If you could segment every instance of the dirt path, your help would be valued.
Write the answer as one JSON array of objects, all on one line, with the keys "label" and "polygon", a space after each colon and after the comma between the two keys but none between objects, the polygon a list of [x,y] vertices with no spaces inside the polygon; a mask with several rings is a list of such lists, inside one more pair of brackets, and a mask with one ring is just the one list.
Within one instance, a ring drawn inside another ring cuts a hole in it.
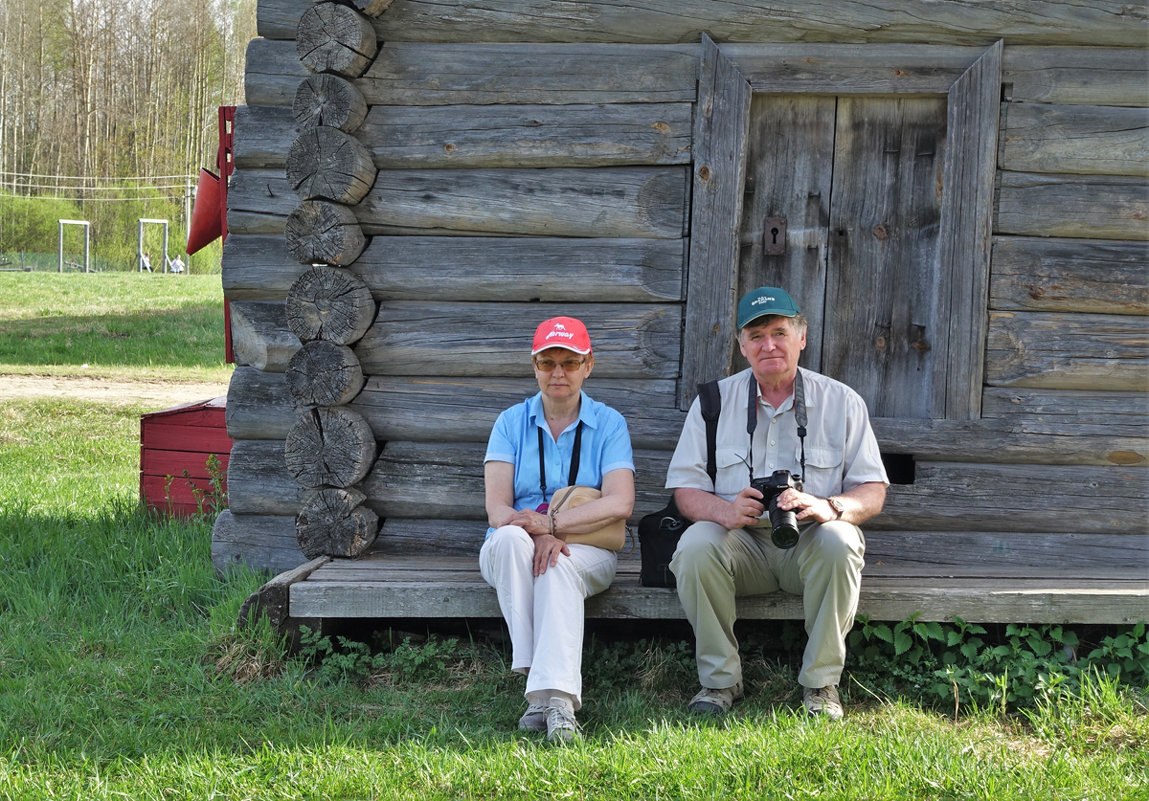
[{"label": "dirt path", "polygon": [[86,399],[109,403],[142,404],[161,409],[185,403],[210,399],[227,393],[227,383],[174,383],[169,381],[109,379],[96,377],[9,375],[0,375],[0,400],[56,397]]}]

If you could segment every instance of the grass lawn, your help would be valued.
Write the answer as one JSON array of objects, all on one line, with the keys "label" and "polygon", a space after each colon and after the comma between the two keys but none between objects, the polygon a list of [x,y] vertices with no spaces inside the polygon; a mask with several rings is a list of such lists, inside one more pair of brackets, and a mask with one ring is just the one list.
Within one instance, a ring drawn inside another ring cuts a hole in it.
[{"label": "grass lawn", "polygon": [[[808,798],[1132,799],[1149,797],[1149,717],[1135,687],[1088,676],[1074,692],[1051,691],[1026,709],[934,710],[852,681],[847,719],[840,726],[799,716],[790,658],[752,634],[745,639],[749,697],[727,720],[709,724],[687,717],[682,706],[694,688],[690,644],[680,638],[604,630],[587,642],[583,742],[559,749],[513,729],[522,708],[522,679],[507,674],[508,651],[493,627],[403,633],[398,621],[378,632],[370,648],[352,640],[322,661],[289,655],[267,630],[234,630],[239,605],[265,578],[244,572],[217,578],[210,562],[210,519],[171,521],[142,514],[137,505],[139,407],[82,400],[0,400],[0,799],[400,799],[575,798],[579,799]],[[97,305],[76,313],[40,276],[21,294],[0,274],[0,372],[42,369],[35,360],[55,351],[39,338],[95,345],[106,335],[81,323],[84,316],[108,319]],[[149,319],[155,338],[166,336],[166,318],[217,316],[219,288],[173,297],[189,278],[129,276],[116,316],[131,340]],[[206,336],[166,368],[159,349],[140,345],[134,355],[87,360],[102,370],[167,369],[174,380],[199,370],[223,370],[216,340]],[[305,650],[313,655],[339,640],[312,642]],[[74,370],[76,360],[61,356],[53,369]],[[62,275],[68,281],[121,277]]]}]

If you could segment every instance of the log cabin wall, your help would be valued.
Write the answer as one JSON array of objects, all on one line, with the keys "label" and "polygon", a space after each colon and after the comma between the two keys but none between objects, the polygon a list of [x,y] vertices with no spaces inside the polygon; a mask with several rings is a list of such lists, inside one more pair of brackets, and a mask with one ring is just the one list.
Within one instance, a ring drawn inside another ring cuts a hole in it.
[{"label": "log cabin wall", "polygon": [[654,9],[601,0],[560,4],[376,1],[339,5],[301,0],[259,0],[259,35],[247,50],[247,105],[238,109],[223,272],[238,365],[228,394],[229,504],[215,525],[212,556],[219,570],[238,563],[279,571],[294,568],[329,530],[350,555],[372,547],[476,554],[483,535],[482,453],[497,412],[535,391],[526,346],[537,322],[558,313],[579,316],[592,332],[598,364],[586,390],[628,416],[639,473],[635,518],[664,504],[664,473],[690,391],[683,367],[692,346],[687,310],[690,258],[700,130],[719,117],[698,98],[703,42],[746,60],[768,44],[778,70],[803,71],[816,47],[848,49],[863,77],[869,55],[919,47],[990,48],[1000,41],[1000,100],[987,285],[974,315],[985,329],[974,344],[980,394],[968,419],[874,419],[883,452],[901,459],[885,512],[868,526],[870,558],[946,560],[963,533],[982,531],[997,548],[1041,548],[1056,535],[1079,535],[1082,548],[1098,543],[1098,558],[1145,559],[1147,423],[1146,284],[1149,130],[1145,10],[1115,2],[995,4],[970,1],[931,5],[927,20],[914,0],[875,5],[839,0],[821,6],[668,0]]}]

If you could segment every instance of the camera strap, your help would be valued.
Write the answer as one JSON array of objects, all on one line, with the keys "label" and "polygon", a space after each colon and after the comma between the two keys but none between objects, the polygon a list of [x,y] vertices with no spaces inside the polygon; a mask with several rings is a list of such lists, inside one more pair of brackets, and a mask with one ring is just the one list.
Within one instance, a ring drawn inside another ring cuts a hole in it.
[{"label": "camera strap", "polygon": [[[567,485],[572,486],[576,484],[580,464],[581,440],[583,425],[581,418],[577,425]],[[542,427],[537,427],[539,460],[540,488],[544,503],[547,502],[546,474],[545,467],[544,446],[545,442]]]},{"label": "camera strap", "polygon": [[[805,470],[805,463],[804,442],[807,432],[807,427],[808,420],[804,394],[804,387],[801,369],[797,369],[794,381],[793,400],[793,406],[800,445],[800,467],[801,473],[800,480],[804,480]],[[753,454],[753,436],[757,426],[758,412],[758,392],[757,381],[752,371],[748,377],[747,420],[746,429],[749,436],[749,456],[748,463],[751,479],[754,479]]]}]

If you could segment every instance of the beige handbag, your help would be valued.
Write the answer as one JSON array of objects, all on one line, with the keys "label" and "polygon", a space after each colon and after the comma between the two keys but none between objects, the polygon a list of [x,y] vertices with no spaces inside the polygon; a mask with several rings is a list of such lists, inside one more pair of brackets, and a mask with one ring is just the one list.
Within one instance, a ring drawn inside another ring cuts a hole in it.
[{"label": "beige handbag", "polygon": [[[625,545],[627,534],[626,521],[620,519],[592,532],[586,533],[573,533],[566,535],[565,540],[568,544],[585,544],[613,551],[621,551]],[[548,509],[548,516],[552,516],[563,509],[569,509],[602,497],[601,491],[589,486],[574,485],[561,488],[554,493]]]}]

